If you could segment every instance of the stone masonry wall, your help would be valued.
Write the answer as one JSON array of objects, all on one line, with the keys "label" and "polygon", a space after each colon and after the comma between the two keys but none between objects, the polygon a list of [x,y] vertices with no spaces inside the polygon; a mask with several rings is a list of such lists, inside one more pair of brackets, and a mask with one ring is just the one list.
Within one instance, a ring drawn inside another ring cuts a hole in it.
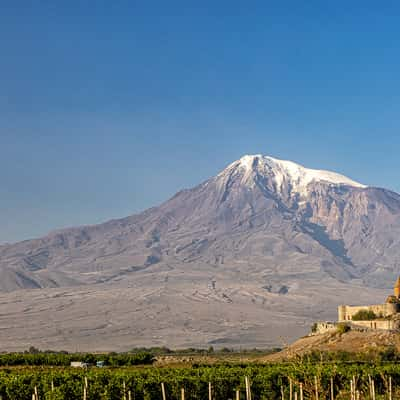
[{"label": "stone masonry wall", "polygon": [[[373,311],[376,315],[382,317],[386,317],[391,316],[399,312],[400,312],[400,304],[385,303],[385,304],[376,305],[360,306],[354,306],[342,305],[338,307],[338,321],[341,322],[347,321],[351,321],[354,315],[361,310]],[[353,322],[359,322],[358,320]]]},{"label": "stone masonry wall", "polygon": [[323,334],[329,332],[335,332],[337,329],[337,323],[333,322],[317,322],[315,328],[315,332],[310,333],[313,335],[319,334]]},{"label": "stone masonry wall", "polygon": [[370,321],[352,321],[351,324],[353,326],[366,328],[370,329],[385,330],[394,330],[399,329],[399,321],[395,320],[372,320]]}]

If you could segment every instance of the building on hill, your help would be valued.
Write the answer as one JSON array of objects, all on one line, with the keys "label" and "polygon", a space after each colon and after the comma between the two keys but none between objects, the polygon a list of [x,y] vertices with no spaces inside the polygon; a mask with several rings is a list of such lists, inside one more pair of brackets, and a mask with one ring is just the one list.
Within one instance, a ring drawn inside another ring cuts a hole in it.
[{"label": "building on hill", "polygon": [[319,334],[334,331],[336,331],[338,324],[348,324],[352,329],[371,330],[400,330],[400,276],[394,286],[394,294],[387,297],[385,304],[359,306],[347,305],[342,305],[338,306],[338,322],[319,322],[313,325],[312,334]]}]

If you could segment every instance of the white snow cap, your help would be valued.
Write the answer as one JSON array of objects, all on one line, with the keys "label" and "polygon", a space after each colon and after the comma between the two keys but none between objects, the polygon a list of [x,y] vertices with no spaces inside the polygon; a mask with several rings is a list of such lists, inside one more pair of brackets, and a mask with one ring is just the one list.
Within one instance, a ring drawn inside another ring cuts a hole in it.
[{"label": "white snow cap", "polygon": [[255,171],[263,175],[267,175],[273,178],[278,189],[281,187],[284,182],[291,185],[294,191],[301,193],[306,192],[307,186],[312,182],[322,182],[333,185],[345,185],[360,188],[365,188],[366,186],[338,173],[323,170],[309,169],[290,161],[276,159],[268,156],[258,155],[245,155],[237,161],[231,164],[228,168],[233,167],[238,167],[244,170],[244,179],[247,180]]}]

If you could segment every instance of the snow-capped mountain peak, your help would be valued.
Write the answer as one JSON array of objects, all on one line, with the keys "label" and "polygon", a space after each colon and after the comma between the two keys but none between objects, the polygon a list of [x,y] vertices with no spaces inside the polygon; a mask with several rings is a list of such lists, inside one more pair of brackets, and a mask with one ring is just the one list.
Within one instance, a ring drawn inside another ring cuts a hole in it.
[{"label": "snow-capped mountain peak", "polygon": [[254,184],[254,176],[261,176],[266,177],[272,180],[277,191],[282,190],[283,186],[290,186],[292,192],[303,194],[307,193],[307,188],[310,183],[316,183],[320,182],[337,186],[343,185],[358,188],[365,188],[366,186],[343,175],[333,172],[324,170],[310,169],[291,161],[276,159],[268,156],[258,155],[246,155],[242,157],[237,161],[228,166],[227,170],[238,169],[242,174],[242,182],[248,184]]}]

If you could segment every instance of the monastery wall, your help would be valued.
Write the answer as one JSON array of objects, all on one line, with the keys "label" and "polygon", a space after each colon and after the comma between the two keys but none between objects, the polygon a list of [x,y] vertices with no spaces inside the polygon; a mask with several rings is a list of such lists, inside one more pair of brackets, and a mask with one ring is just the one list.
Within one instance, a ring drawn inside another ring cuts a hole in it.
[{"label": "monastery wall", "polygon": [[389,319],[387,320],[383,320],[361,321],[353,321],[351,322],[351,326],[360,327],[377,330],[394,330],[399,329],[399,321],[397,320],[393,320]]},{"label": "monastery wall", "polygon": [[318,322],[315,324],[315,328],[314,332],[311,333],[311,335],[315,335],[322,334],[330,332],[336,332],[338,324],[335,322]]},{"label": "monastery wall", "polygon": [[[338,321],[341,322],[347,321],[351,321],[353,316],[358,312],[362,310],[368,311],[372,311],[379,317],[386,317],[391,316],[399,312],[400,312],[400,304],[392,303],[387,303],[383,304],[375,305],[360,306],[356,306],[342,305],[338,307]],[[361,322],[359,321],[353,321],[356,322]]]}]

